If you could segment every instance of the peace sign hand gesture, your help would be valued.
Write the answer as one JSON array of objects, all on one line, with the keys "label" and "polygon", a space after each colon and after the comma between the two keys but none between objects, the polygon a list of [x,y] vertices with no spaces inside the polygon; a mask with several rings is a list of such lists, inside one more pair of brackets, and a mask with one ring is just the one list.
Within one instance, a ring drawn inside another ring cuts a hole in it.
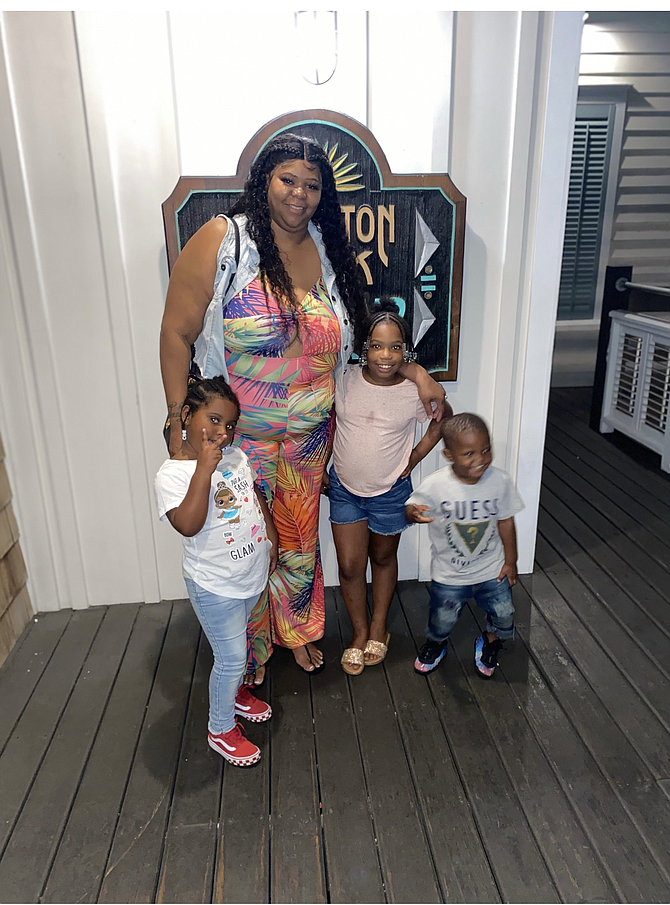
[{"label": "peace sign hand gesture", "polygon": [[[211,475],[215,470],[222,457],[221,444],[213,443],[208,440],[206,429],[202,428],[201,448],[197,458],[197,468],[207,475]],[[226,437],[225,434],[221,442],[225,442]]]}]

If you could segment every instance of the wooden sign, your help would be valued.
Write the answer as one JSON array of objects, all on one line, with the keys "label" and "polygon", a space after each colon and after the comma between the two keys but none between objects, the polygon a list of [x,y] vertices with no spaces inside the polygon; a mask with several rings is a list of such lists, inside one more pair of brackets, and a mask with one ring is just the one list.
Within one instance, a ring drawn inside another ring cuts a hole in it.
[{"label": "wooden sign", "polygon": [[345,222],[371,300],[386,294],[393,296],[411,326],[419,361],[438,380],[457,379],[466,200],[446,174],[399,175],[391,173],[384,153],[369,130],[355,120],[333,111],[313,110],[283,115],[258,131],[242,153],[235,177],[182,177],[163,207],[169,268],[193,233],[210,218],[228,210],[242,189],[254,158],[270,139],[289,131],[315,140],[323,146],[332,164]]}]

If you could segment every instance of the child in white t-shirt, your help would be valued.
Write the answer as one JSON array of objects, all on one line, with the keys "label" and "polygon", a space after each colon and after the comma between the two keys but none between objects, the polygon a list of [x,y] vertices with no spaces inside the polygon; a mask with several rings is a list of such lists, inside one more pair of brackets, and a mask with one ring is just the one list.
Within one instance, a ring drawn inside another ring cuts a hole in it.
[{"label": "child in white t-shirt", "polygon": [[472,597],[487,614],[486,630],[475,640],[475,666],[481,677],[490,678],[498,664],[497,655],[504,641],[514,636],[513,606],[511,588],[517,581],[517,551],[514,515],[524,506],[508,474],[492,465],[491,441],[487,426],[479,416],[463,412],[440,424],[444,454],[450,464],[430,475],[408,499],[406,509],[407,520],[418,523],[428,523],[432,551],[430,601],[427,639],[414,663],[415,671],[424,674],[436,668],[446,654],[448,637],[467,601]]},{"label": "child in white t-shirt", "polygon": [[[330,518],[337,555],[341,592],[352,623],[353,637],[341,660],[342,669],[350,675],[359,675],[365,667],[380,664],[386,655],[390,637],[386,628],[386,619],[397,581],[397,551],[401,533],[407,526],[404,514],[405,503],[412,490],[410,472],[439,441],[438,423],[432,420],[422,440],[413,448],[416,424],[427,419],[414,383],[403,378],[399,371],[404,362],[413,360],[410,328],[392,301],[383,298],[357,331],[361,368],[349,368],[335,394],[336,427],[333,450],[333,463],[325,480],[330,502]],[[372,575],[372,621],[368,621],[366,573],[369,558]],[[451,415],[451,407],[446,403],[446,416]]]},{"label": "child in white t-shirt", "polygon": [[257,723],[271,717],[270,705],[256,698],[243,683],[247,653],[246,630],[249,616],[277,562],[277,534],[267,505],[245,453],[231,445],[240,412],[238,399],[222,377],[215,377],[190,385],[181,413],[183,432],[182,448],[162,465],[154,481],[160,518],[168,521],[184,537],[183,572],[189,598],[215,655],[209,685],[209,745],[233,765],[248,766],[260,760],[260,749],[246,738],[237,722],[238,715]]}]

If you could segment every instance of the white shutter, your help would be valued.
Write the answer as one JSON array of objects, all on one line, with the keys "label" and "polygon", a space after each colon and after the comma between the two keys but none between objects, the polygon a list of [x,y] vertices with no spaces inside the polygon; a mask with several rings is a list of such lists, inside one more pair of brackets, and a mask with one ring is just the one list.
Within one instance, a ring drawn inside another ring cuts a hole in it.
[{"label": "white shutter", "polygon": [[609,106],[602,106],[603,115],[586,115],[578,110],[574,136],[558,307],[558,320],[593,318],[602,232],[602,227],[610,148],[611,118]]}]

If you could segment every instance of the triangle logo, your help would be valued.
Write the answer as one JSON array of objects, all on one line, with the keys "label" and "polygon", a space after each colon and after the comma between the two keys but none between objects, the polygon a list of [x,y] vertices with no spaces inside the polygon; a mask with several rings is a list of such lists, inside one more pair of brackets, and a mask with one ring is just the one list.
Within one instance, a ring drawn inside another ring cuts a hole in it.
[{"label": "triangle logo", "polygon": [[454,525],[469,552],[473,553],[486,533],[490,523],[486,521],[473,524],[461,523],[457,523]]}]

